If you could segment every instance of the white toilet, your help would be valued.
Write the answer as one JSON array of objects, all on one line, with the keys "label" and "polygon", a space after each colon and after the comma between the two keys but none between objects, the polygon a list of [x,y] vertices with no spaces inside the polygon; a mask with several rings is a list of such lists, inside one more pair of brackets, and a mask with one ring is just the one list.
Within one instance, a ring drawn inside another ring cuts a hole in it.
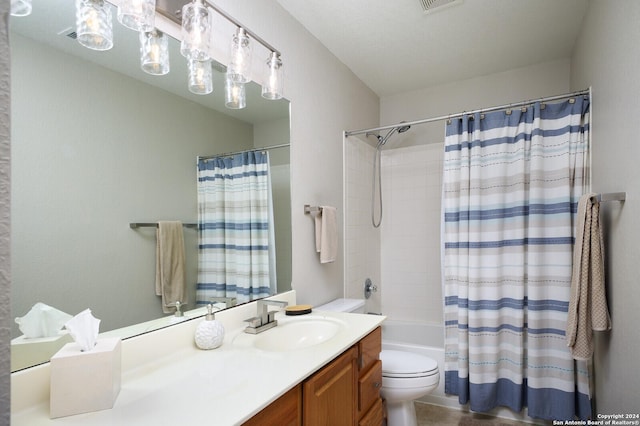
[{"label": "white toilet", "polygon": [[[380,357],[382,364],[382,382],[381,395],[386,401],[388,426],[417,426],[417,422],[414,404],[414,400],[426,395],[438,387],[440,375],[437,362],[426,356],[405,351],[389,350],[382,350]],[[364,300],[356,299],[336,299],[324,305],[316,307],[317,310],[364,313]]]},{"label": "white toilet", "polygon": [[436,389],[439,383],[439,374],[438,365],[436,361],[426,356],[405,351],[389,350],[382,350],[380,357],[382,364],[382,381],[381,396],[386,400],[387,412],[387,426],[416,426],[417,422],[414,401]]}]

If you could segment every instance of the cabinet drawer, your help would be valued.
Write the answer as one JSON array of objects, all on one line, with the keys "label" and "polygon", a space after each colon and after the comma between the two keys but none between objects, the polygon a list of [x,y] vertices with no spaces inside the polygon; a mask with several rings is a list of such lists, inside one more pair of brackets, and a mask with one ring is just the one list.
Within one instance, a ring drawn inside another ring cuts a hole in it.
[{"label": "cabinet drawer", "polygon": [[358,426],[381,426],[384,418],[384,412],[382,400],[379,397],[378,399],[364,416],[359,420]]},{"label": "cabinet drawer", "polygon": [[379,359],[379,355],[381,351],[381,328],[378,327],[359,342],[359,370],[362,372],[368,369],[373,363]]},{"label": "cabinet drawer", "polygon": [[359,388],[358,407],[360,413],[365,413],[375,401],[380,399],[380,391],[382,383],[382,363],[380,360],[376,360],[371,368],[364,374],[360,378],[358,382]]}]

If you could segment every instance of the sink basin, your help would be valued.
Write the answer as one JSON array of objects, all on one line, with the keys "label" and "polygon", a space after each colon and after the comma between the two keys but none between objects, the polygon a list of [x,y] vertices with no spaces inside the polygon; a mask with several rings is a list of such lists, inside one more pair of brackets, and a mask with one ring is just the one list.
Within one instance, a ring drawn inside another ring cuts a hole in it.
[{"label": "sink basin", "polygon": [[280,352],[302,349],[320,344],[329,340],[345,328],[345,323],[338,319],[322,317],[313,317],[309,318],[300,318],[292,319],[286,318],[278,320],[278,325],[273,328],[256,335],[252,335],[245,333],[241,333],[234,339],[234,343],[246,347],[253,347],[260,350]]}]

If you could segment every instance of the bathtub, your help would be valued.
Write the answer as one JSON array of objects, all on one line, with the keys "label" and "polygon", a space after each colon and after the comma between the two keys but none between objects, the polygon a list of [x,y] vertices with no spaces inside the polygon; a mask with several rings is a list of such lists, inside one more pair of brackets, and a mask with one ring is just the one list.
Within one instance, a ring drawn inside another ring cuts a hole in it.
[{"label": "bathtub", "polygon": [[[440,375],[440,381],[438,386],[434,391],[418,400],[420,402],[447,407],[469,412],[468,405],[460,406],[457,396],[446,395],[444,391],[444,326],[437,324],[401,321],[387,318],[382,325],[382,349],[406,351],[423,355],[433,359],[438,363]],[[524,412],[516,413],[506,408],[498,408],[486,413],[493,416],[535,424],[543,425],[545,423],[528,417]]]}]

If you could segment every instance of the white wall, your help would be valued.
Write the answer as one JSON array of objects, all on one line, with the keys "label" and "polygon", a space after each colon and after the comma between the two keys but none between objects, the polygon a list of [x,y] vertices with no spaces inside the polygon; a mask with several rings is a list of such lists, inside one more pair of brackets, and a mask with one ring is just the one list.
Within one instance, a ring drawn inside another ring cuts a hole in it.
[{"label": "white wall", "polygon": [[436,143],[389,150],[383,153],[383,195],[385,215],[381,228],[382,312],[395,320],[409,321],[442,325],[443,315],[443,302],[441,288],[440,236],[441,198],[441,187],[443,160],[443,143]]},{"label": "white wall", "polygon": [[595,368],[596,388],[596,405],[598,413],[637,413],[639,408],[637,362],[640,349],[640,334],[637,329],[640,322],[638,274],[637,266],[639,260],[637,242],[640,231],[640,166],[640,143],[634,124],[640,114],[640,81],[637,74],[640,69],[640,3],[636,0],[621,0],[615,1],[591,0],[572,59],[571,83],[574,89],[591,85],[593,89],[593,116],[592,129],[593,151],[593,190],[599,192],[627,191],[627,199],[624,204],[606,203],[603,208],[606,252],[606,279],[612,326],[611,332],[598,334]]},{"label": "white wall", "polygon": [[[373,157],[376,149],[371,146],[360,136],[352,136],[345,139],[345,169],[344,173],[345,195],[345,297],[359,299],[364,298],[364,285],[367,278],[371,280],[373,285],[381,288],[380,243],[380,229],[372,227],[371,214],[372,178]],[[381,292],[371,293],[370,299],[366,300],[365,312],[381,313]],[[376,221],[379,217],[377,207],[376,209]]]},{"label": "white wall", "polygon": [[9,2],[4,1],[0,3],[0,425],[10,425],[10,326],[11,322],[10,301],[11,276],[10,255],[10,160],[10,90],[9,86],[10,62],[8,28]]},{"label": "white wall", "polygon": [[338,208],[338,227],[341,241],[344,217],[342,177],[342,132],[346,129],[372,127],[378,124],[379,110],[378,97],[359,80],[321,44],[273,0],[259,2],[248,0],[225,0],[215,3],[281,51],[285,69],[285,97],[291,100],[291,162],[292,184],[292,218],[293,240],[292,247],[293,285],[300,303],[320,304],[343,295],[343,246],[339,246],[338,259],[333,263],[321,265],[315,249],[313,221],[311,215],[304,215],[303,204],[320,205],[332,205]]}]

